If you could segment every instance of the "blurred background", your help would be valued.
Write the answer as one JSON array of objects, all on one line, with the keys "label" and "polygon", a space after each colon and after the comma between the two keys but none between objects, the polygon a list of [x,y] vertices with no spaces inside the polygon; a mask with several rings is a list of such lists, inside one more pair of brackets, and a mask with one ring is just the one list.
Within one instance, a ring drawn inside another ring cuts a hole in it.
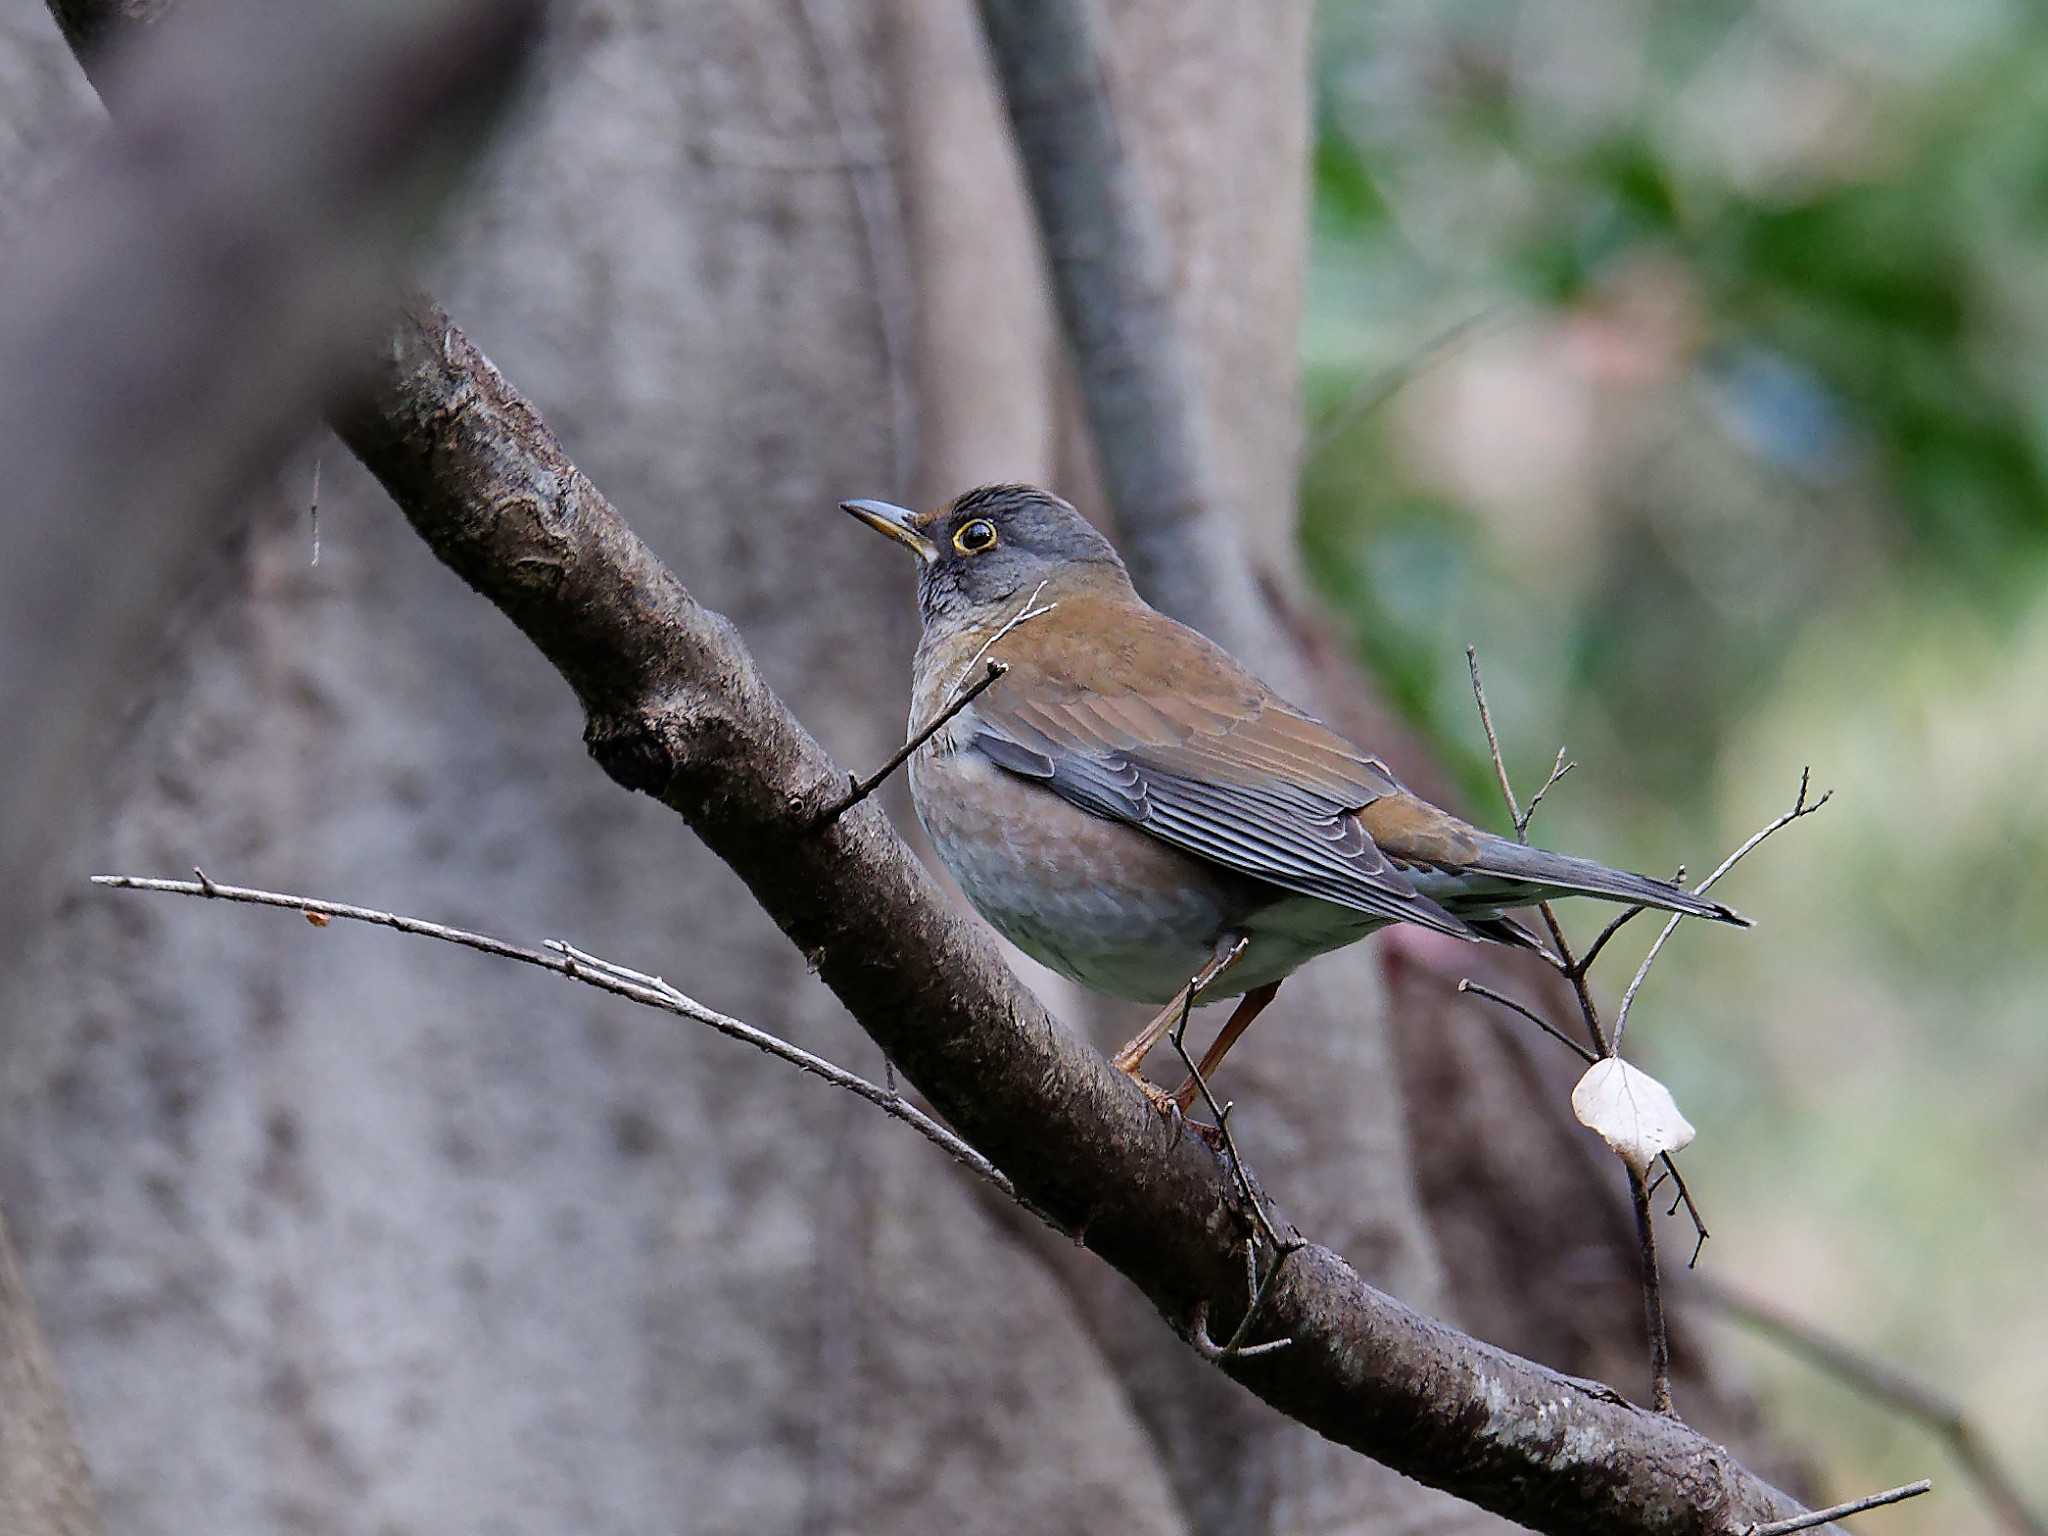
[{"label": "blurred background", "polygon": [[[2048,166],[2048,19],[2005,0],[1776,0],[1659,4],[1643,0],[1336,0],[1317,16],[1313,246],[1303,349],[1309,405],[1301,516],[1309,567],[1363,661],[1480,805],[1501,818],[1460,648],[1478,645],[1510,767],[1526,795],[1564,743],[1581,766],[1543,804],[1536,836],[1637,868],[1705,870],[1793,799],[1802,765],[1835,800],[1745,861],[1723,893],[1760,923],[1746,943],[1680,934],[1638,1003],[1630,1040],[1701,1130],[1685,1162],[1714,1233],[1701,1265],[1941,1385],[1969,1405],[2039,1501],[2048,1500],[2048,1306],[2044,1306],[2048,849]],[[1841,1488],[1879,1488],[1922,1469],[1955,1486],[1924,1432],[1732,1329],[1783,1431],[1808,1437]],[[1952,1497],[1886,1513],[1886,1530],[1991,1530],[1979,1506]],[[1601,964],[1614,997],[1655,932],[1642,923]]]},{"label": "blurred background", "polygon": [[[148,544],[115,538],[71,562],[17,540],[1,570],[72,625],[29,623],[0,661],[45,684],[45,721],[88,721],[46,821],[47,880],[21,880],[0,968],[0,1202],[108,1530],[354,1536],[448,1529],[1124,1536],[1491,1536],[1505,1527],[1274,1414],[1196,1358],[1145,1301],[1067,1241],[1021,1223],[892,1121],[728,1044],[613,1001],[345,924],[113,896],[85,883],[99,869],[213,877],[366,902],[527,940],[562,934],[869,1074],[875,1049],[741,885],[677,819],[589,760],[580,709],[531,646],[435,560],[324,433],[240,454],[233,433],[176,428],[189,401],[244,388],[222,420],[300,418],[251,361],[289,352],[244,304],[178,350],[186,303],[274,265],[318,293],[328,240],[271,196],[232,199],[241,227],[197,220],[188,264],[131,261],[160,243],[159,207],[215,207],[163,169],[384,164],[293,149],[222,71],[238,57],[302,122],[396,134],[398,118],[316,110],[271,46],[290,42],[321,90],[343,76],[304,18],[378,29],[501,0],[219,0],[185,74],[156,76],[194,137],[113,131],[42,3],[0,0],[0,359],[12,310],[65,367],[0,366],[14,401],[106,365],[47,436],[1,432],[16,522],[125,530],[123,497],[147,498]],[[2048,1506],[2040,1041],[2048,712],[2048,24],[2013,0],[1103,0],[1105,86],[1172,251],[1177,316],[1206,394],[1217,506],[1272,580],[1241,584],[1246,653],[1306,677],[1304,698],[1500,822],[1461,650],[1477,645],[1512,767],[1527,794],[1563,742],[1579,762],[1535,824],[1545,842],[1697,875],[1790,801],[1808,763],[1835,800],[1744,864],[1725,893],[1760,923],[1674,941],[1635,1014],[1629,1050],[1672,1086],[1701,1133],[1684,1166],[1715,1230],[1704,1266],[1941,1387]],[[1110,509],[1051,300],[1040,231],[976,6],[930,0],[555,0],[526,93],[421,255],[427,285],[843,764],[870,765],[900,742],[915,624],[907,571],[833,505],[848,494],[926,503],[1009,477]],[[1232,1056],[1246,1155],[1306,1230],[1379,1286],[1504,1348],[1643,1394],[1638,1250],[1616,1163],[1564,1110],[1576,1063],[1532,1032],[1457,996],[1458,971],[1396,932],[1292,980],[1265,1047]],[[1869,1528],[1979,1536],[1998,1528],[1916,1427],[1685,1303],[1676,1275],[1677,1401],[1689,1421],[1816,1503],[1932,1475],[1941,1492]],[[77,167],[98,167],[130,234],[66,241]],[[1137,1021],[1060,988],[1053,1009],[1108,1046]],[[137,274],[176,277],[150,324],[118,325]],[[1480,979],[1538,996],[1518,957],[1459,952]],[[1317,597],[1377,689],[1326,663]],[[1601,967],[1610,1000],[1652,936],[1632,929]],[[51,686],[110,656],[103,709]],[[40,311],[35,272],[106,274]],[[113,605],[112,573],[162,582],[156,601]]]}]

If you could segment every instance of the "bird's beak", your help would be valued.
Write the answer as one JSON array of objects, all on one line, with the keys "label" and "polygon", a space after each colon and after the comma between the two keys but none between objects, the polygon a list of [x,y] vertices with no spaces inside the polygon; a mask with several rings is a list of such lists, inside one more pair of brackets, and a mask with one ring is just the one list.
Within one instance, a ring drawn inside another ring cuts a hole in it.
[{"label": "bird's beak", "polygon": [[940,550],[916,528],[917,514],[905,508],[878,500],[851,500],[840,503],[842,510],[866,524],[912,549],[924,563],[929,564],[937,559]]}]

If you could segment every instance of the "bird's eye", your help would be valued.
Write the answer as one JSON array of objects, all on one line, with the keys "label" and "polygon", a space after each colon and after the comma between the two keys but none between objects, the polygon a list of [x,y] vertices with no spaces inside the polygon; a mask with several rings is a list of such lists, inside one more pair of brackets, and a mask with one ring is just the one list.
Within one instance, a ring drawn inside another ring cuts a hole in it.
[{"label": "bird's eye", "polygon": [[964,554],[977,554],[993,548],[998,540],[997,531],[992,523],[984,519],[976,519],[961,526],[955,533],[953,542],[957,550]]}]

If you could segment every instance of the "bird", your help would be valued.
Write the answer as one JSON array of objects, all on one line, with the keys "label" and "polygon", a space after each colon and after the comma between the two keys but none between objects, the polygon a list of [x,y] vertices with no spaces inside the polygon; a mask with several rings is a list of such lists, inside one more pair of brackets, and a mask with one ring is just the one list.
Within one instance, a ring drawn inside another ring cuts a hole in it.
[{"label": "bird", "polygon": [[[1563,896],[1587,896],[1748,927],[1740,913],[1669,882],[1530,846],[1480,829],[1408,790],[1382,760],[1285,699],[1212,640],[1145,603],[1110,541],[1067,501],[1028,484],[986,484],[925,513],[877,500],[844,500],[840,509],[915,553],[921,633],[913,661],[909,740],[930,731],[908,760],[911,802],[932,846],[978,914],[1027,955],[1093,992],[1160,1007],[1112,1060],[1161,1110],[1182,1112],[1289,975],[1309,960],[1399,922],[1461,939],[1541,948],[1509,911]],[[1196,1003],[1234,997],[1240,1002],[1189,1078],[1171,1095],[1144,1079],[1143,1061]]]}]

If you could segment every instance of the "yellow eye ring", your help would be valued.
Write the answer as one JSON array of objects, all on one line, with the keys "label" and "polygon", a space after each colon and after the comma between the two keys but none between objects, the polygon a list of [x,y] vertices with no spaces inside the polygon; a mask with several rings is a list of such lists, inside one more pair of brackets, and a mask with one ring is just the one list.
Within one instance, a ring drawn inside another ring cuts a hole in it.
[{"label": "yellow eye ring", "polygon": [[993,524],[985,519],[976,519],[962,525],[955,533],[953,539],[954,546],[960,553],[968,555],[981,553],[993,548],[998,542],[997,532]]}]

